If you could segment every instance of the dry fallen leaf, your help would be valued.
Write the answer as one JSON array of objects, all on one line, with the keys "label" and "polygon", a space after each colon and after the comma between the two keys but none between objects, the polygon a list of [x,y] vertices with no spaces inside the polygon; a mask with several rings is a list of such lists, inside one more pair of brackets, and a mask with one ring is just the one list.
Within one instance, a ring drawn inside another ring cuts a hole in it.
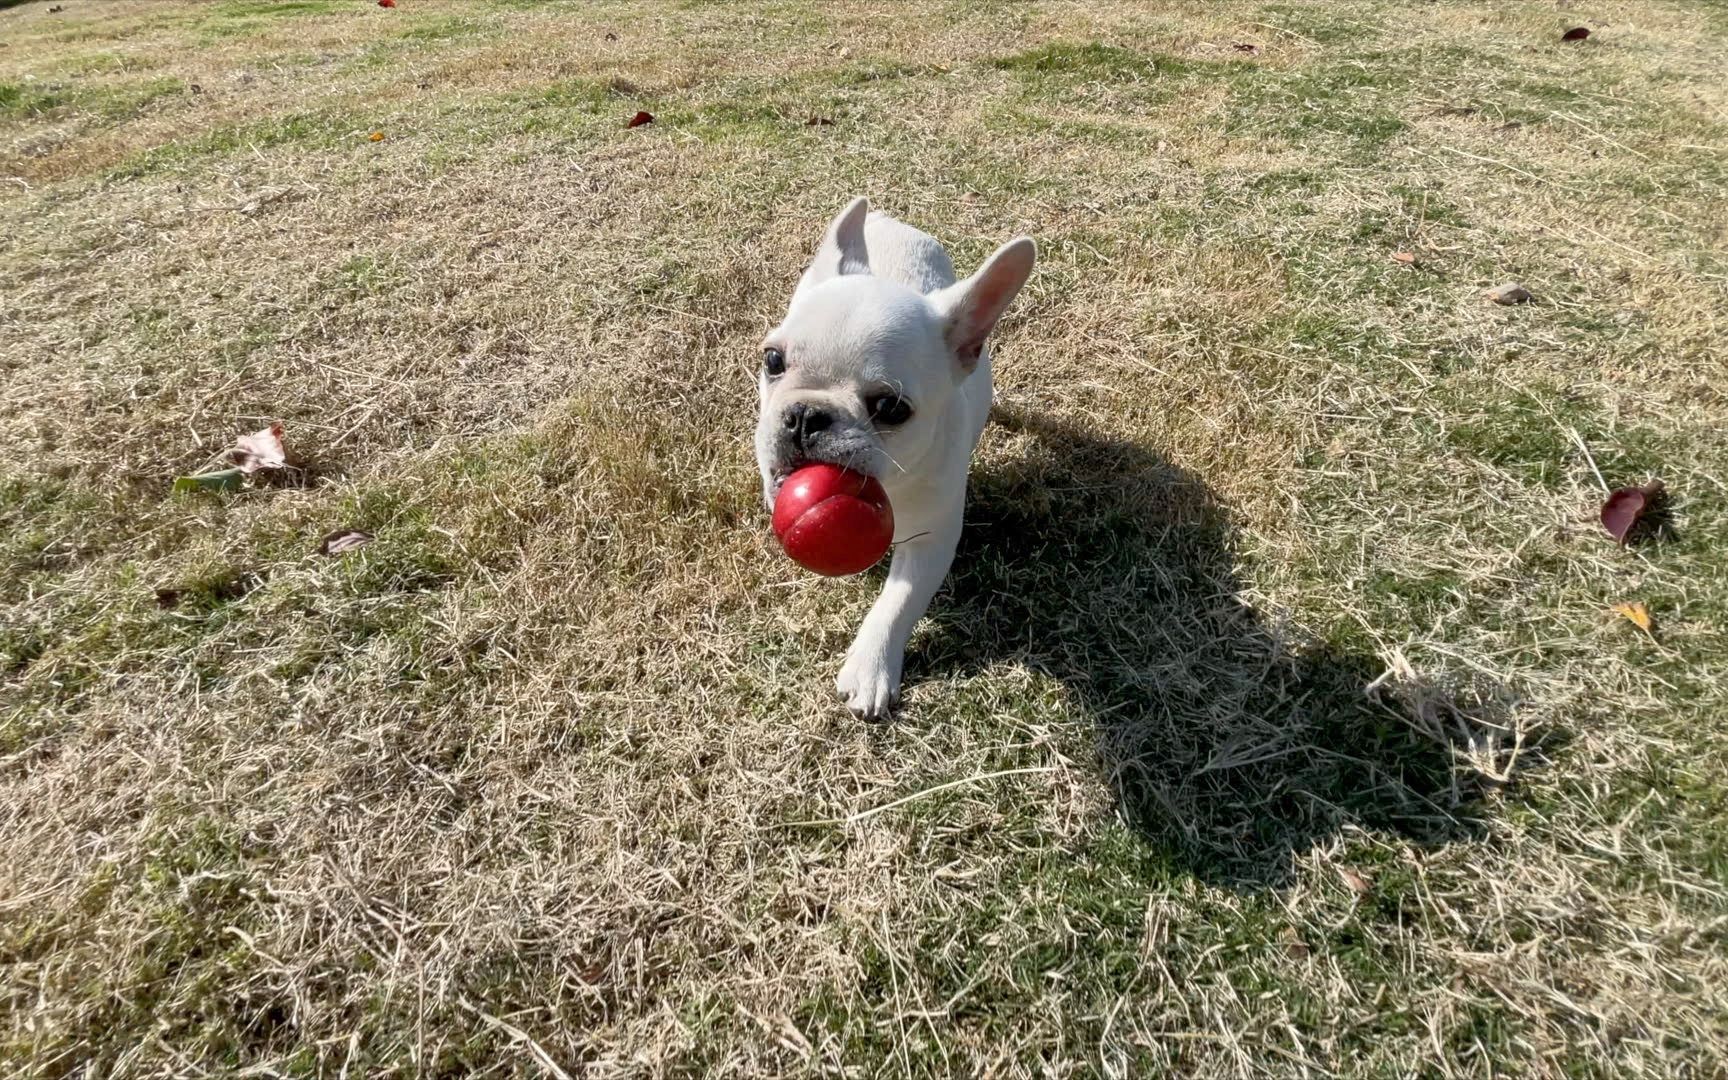
[{"label": "dry fallen leaf", "polygon": [[375,142],[382,141],[385,139],[385,132],[375,130],[368,135],[369,141]]},{"label": "dry fallen leaf", "polygon": [[1302,938],[1294,926],[1285,926],[1279,935],[1287,954],[1293,959],[1299,960],[1306,959],[1310,954],[1311,950],[1309,946]]},{"label": "dry fallen leaf", "polygon": [[626,128],[633,128],[654,122],[653,115],[645,111],[638,111],[626,124]]},{"label": "dry fallen leaf", "polygon": [[1608,496],[1600,510],[1600,519],[1606,531],[1623,547],[1636,525],[1653,506],[1664,489],[1663,481],[1656,479],[1642,486],[1617,489]]},{"label": "dry fallen leaf", "polygon": [[812,115],[806,122],[806,126],[829,126],[835,122],[830,118]]},{"label": "dry fallen leaf", "polygon": [[350,529],[342,529],[331,533],[323,538],[318,549],[319,554],[328,556],[337,555],[363,546],[373,541],[373,535],[360,530]]},{"label": "dry fallen leaf", "polygon": [[1589,37],[1590,32],[1587,28],[1581,27],[1574,27],[1564,32],[1561,41],[1571,42],[1582,41]]},{"label": "dry fallen leaf", "polygon": [[1392,260],[1402,265],[1413,265],[1416,261],[1416,257],[1413,252],[1405,251],[1394,251],[1391,256]]},{"label": "dry fallen leaf", "polygon": [[1348,868],[1342,867],[1336,867],[1338,873],[1346,886],[1355,894],[1359,896],[1367,893],[1370,889],[1370,884],[1362,875]]},{"label": "dry fallen leaf", "polygon": [[1653,638],[1653,620],[1645,604],[1640,601],[1614,603],[1610,610],[1632,623]]},{"label": "dry fallen leaf", "polygon": [[1532,294],[1523,286],[1515,282],[1507,282],[1485,291],[1483,295],[1489,300],[1495,303],[1505,305],[1513,305],[1527,302],[1532,299]]},{"label": "dry fallen leaf", "polygon": [[230,458],[243,474],[250,475],[262,469],[274,469],[286,467],[286,455],[282,440],[283,426],[279,423],[248,435],[240,436],[229,453]]}]

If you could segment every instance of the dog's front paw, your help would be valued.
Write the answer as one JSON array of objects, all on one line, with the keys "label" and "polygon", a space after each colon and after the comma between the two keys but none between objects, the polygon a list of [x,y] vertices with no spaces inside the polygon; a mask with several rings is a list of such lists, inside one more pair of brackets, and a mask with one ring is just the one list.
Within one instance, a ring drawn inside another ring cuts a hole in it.
[{"label": "dog's front paw", "polygon": [[849,654],[836,679],[836,689],[852,712],[863,719],[881,721],[889,718],[900,697],[900,675],[897,665],[890,665],[877,656],[866,656],[855,650]]}]

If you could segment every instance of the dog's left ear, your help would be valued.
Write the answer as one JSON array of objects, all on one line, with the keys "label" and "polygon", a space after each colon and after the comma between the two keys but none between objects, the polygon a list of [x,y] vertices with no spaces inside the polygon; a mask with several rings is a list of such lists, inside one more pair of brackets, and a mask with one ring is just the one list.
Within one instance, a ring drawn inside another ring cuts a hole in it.
[{"label": "dog's left ear", "polygon": [[1036,246],[1030,238],[1020,237],[1005,244],[972,276],[934,294],[931,298],[946,319],[945,335],[948,345],[957,355],[962,371],[969,374],[978,362],[986,339],[1030,275],[1036,259]]},{"label": "dog's left ear", "polygon": [[795,292],[800,293],[837,276],[870,274],[870,270],[864,232],[864,226],[870,209],[867,197],[857,197],[829,223],[814,259],[805,271]]}]

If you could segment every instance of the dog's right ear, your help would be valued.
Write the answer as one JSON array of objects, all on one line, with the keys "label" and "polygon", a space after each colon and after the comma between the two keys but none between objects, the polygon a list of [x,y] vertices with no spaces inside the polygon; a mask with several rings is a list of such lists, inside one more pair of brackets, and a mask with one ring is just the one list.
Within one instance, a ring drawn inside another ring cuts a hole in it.
[{"label": "dog's right ear", "polygon": [[1018,237],[998,249],[974,275],[931,295],[932,301],[945,318],[947,343],[954,351],[963,373],[970,374],[979,362],[986,339],[1030,275],[1036,260],[1036,246],[1030,238]]},{"label": "dog's right ear", "polygon": [[828,226],[814,259],[801,278],[797,291],[800,293],[835,277],[847,275],[868,274],[870,270],[863,228],[870,208],[867,197],[858,197],[836,216]]}]

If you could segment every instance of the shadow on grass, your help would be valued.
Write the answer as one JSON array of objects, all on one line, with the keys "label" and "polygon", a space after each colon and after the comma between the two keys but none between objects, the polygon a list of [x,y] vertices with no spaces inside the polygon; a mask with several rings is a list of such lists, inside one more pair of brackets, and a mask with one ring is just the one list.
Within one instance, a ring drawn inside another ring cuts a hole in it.
[{"label": "shadow on grass", "polygon": [[[1503,688],[1482,685],[1447,688],[1386,679],[1379,658],[1334,646],[1294,641],[1255,612],[1240,595],[1232,525],[1205,482],[1137,446],[999,408],[995,422],[1026,437],[1024,455],[974,476],[960,553],[945,592],[933,608],[931,629],[909,658],[909,678],[977,670],[1008,660],[1060,679],[1097,726],[1099,760],[1125,820],[1185,870],[1220,885],[1275,885],[1288,881],[1295,857],[1352,825],[1395,832],[1421,845],[1436,845],[1480,834],[1483,796],[1515,778],[1501,772],[1511,759],[1513,701]],[[1527,743],[1515,758],[1522,769],[1542,756]]]}]

